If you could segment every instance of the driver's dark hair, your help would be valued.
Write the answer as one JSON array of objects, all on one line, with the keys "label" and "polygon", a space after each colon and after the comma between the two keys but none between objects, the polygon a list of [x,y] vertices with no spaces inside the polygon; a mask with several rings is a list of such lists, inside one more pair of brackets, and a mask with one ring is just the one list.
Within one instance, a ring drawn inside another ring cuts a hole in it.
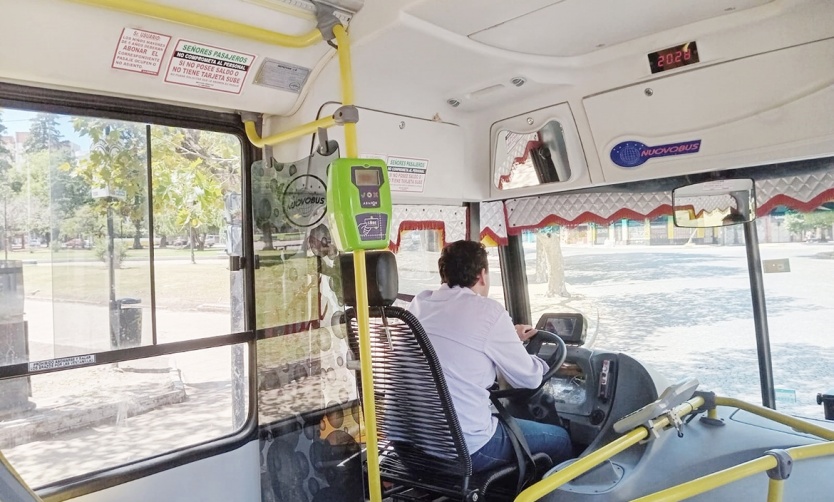
[{"label": "driver's dark hair", "polygon": [[479,274],[484,269],[488,270],[488,259],[485,247],[479,242],[467,240],[460,240],[450,244],[443,248],[438,263],[441,282],[446,284],[450,287],[472,287],[477,283]]}]

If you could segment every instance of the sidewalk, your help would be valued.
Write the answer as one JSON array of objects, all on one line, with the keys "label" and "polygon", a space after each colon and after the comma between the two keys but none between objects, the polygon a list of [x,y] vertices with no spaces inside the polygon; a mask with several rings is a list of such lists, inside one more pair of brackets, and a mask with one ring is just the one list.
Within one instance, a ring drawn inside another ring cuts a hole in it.
[{"label": "sidewalk", "polygon": [[14,419],[4,420],[0,416],[0,449],[6,449],[73,431],[104,424],[122,423],[127,419],[167,405],[183,402],[188,398],[178,369],[141,367],[133,363],[129,366],[111,365],[80,369],[49,380],[48,389],[40,382],[35,382],[33,396],[30,400],[33,409],[15,414]]}]

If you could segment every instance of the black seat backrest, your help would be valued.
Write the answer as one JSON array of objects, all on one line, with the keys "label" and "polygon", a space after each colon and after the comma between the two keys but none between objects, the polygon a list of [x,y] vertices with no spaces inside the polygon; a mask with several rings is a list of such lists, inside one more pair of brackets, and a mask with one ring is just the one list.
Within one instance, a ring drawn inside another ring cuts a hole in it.
[{"label": "black seat backrest", "polygon": [[[367,253],[369,298],[373,300],[370,307],[370,340],[382,477],[405,485],[429,487],[456,497],[466,493],[472,471],[471,461],[440,364],[424,330],[413,315],[402,308],[390,306],[396,298],[397,288],[385,283],[388,277],[396,277],[396,262],[391,252]],[[345,303],[354,305],[352,255],[341,259]],[[358,332],[355,310],[351,307],[346,313],[349,346],[355,355],[359,355]]]}]

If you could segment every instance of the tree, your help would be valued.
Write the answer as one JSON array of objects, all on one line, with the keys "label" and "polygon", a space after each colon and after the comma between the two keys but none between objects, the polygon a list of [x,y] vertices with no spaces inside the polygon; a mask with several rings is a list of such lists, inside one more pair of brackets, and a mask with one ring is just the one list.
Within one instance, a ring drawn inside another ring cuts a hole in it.
[{"label": "tree", "polygon": [[825,209],[807,213],[799,213],[791,212],[786,215],[785,220],[786,226],[789,231],[800,235],[804,238],[807,232],[813,232],[822,231],[825,229],[831,229],[834,224],[834,211]]},{"label": "tree", "polygon": [[58,128],[58,120],[57,115],[46,113],[38,113],[32,121],[29,133],[29,136],[24,144],[24,151],[27,153],[32,153],[44,150],[55,149],[59,148],[62,136]]},{"label": "tree", "polygon": [[75,131],[92,139],[92,146],[88,156],[80,161],[77,167],[70,170],[94,190],[106,190],[110,196],[99,199],[97,203],[103,212],[107,209],[129,220],[135,228],[133,249],[142,249],[140,238],[146,215],[147,188],[146,165],[146,145],[145,128],[142,124],[93,118],[77,117],[72,120]]},{"label": "tree", "polygon": [[[12,166],[12,159],[13,161],[12,153],[1,139],[0,142],[0,176],[2,176],[10,170]],[[2,123],[2,112],[0,112],[0,139],[4,135],[7,130],[6,126]]]},{"label": "tree", "polygon": [[562,254],[561,249],[559,232],[551,227],[536,232],[536,244],[537,256],[536,260],[537,280],[541,278],[541,273],[546,271],[548,287],[546,295],[550,297],[556,296],[569,297],[571,296],[566,287]]},{"label": "tree", "polygon": [[240,191],[240,143],[231,135],[199,130],[153,126],[152,131],[153,186],[154,223],[157,231],[177,233],[186,231],[194,260],[193,248],[204,249],[205,237],[209,230],[219,228],[223,223],[224,193]]}]

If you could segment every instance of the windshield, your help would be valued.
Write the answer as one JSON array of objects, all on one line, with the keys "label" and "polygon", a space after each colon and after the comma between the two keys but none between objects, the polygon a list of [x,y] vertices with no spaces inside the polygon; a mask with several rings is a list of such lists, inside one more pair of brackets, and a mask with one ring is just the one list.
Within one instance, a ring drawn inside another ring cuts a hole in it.
[{"label": "windshield", "polygon": [[[425,290],[436,290],[441,283],[438,267],[438,261],[444,243],[443,239],[444,235],[440,230],[429,229],[425,230],[405,230],[400,233],[400,244],[396,252],[399,277],[399,290],[402,295],[415,295]],[[501,270],[497,247],[487,247],[490,278],[490,287],[489,296],[504,305],[504,300],[501,276]],[[397,305],[406,306],[407,302],[398,301]]]},{"label": "windshield", "polygon": [[[534,322],[545,312],[581,312],[589,320],[588,340],[594,339],[597,348],[628,353],[672,380],[693,376],[701,381],[700,389],[761,404],[756,338],[743,225],[703,229],[675,228],[667,216],[650,219],[623,219],[607,226],[588,223],[569,227],[556,225],[522,232],[532,318]],[[804,211],[777,206],[755,221],[760,247],[776,394],[776,409],[803,416],[823,418],[823,408],[816,403],[817,394],[834,389],[834,339],[827,333],[834,320],[834,212],[828,203]]]}]

